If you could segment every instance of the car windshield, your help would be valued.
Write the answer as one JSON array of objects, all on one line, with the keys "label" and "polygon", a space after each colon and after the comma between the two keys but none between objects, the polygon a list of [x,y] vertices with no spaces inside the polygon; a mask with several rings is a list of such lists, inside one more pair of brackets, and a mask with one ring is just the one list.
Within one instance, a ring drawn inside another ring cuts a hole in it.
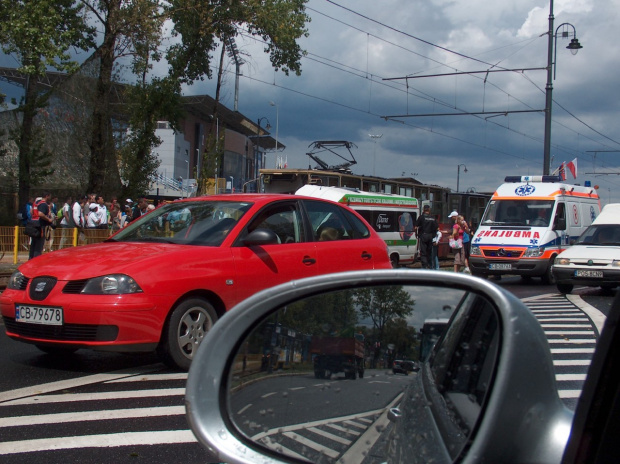
[{"label": "car windshield", "polygon": [[602,225],[592,225],[584,231],[575,244],[578,245],[588,245],[611,246],[620,246],[620,225],[612,224],[606,224]]},{"label": "car windshield", "polygon": [[178,202],[173,202],[158,208],[143,216],[138,220],[131,223],[112,238],[113,241],[125,242],[134,241],[144,242],[148,241],[152,242],[212,246],[219,246],[231,230],[250,207],[251,203],[247,202],[227,201],[204,201]]},{"label": "car windshield", "polygon": [[482,219],[482,225],[505,225],[520,226],[543,227],[548,227],[551,219],[554,203],[552,200],[491,200]]}]

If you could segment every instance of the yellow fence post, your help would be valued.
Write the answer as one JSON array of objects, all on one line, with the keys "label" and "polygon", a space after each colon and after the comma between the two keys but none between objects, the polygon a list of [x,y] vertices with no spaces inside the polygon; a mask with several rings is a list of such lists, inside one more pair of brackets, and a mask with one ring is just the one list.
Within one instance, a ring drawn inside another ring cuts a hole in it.
[{"label": "yellow fence post", "polygon": [[78,234],[79,229],[76,227],[74,227],[73,230],[73,234],[72,243],[73,247],[75,247],[77,246]]},{"label": "yellow fence post", "polygon": [[14,228],[13,253],[13,265],[17,264],[18,260],[19,242],[19,226],[15,226]]}]

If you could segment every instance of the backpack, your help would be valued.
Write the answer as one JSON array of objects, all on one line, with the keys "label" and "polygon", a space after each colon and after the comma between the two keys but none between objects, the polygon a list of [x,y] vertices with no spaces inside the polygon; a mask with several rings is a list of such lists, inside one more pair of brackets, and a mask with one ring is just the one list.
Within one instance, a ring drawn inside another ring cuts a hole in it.
[{"label": "backpack", "polygon": [[30,218],[34,221],[39,219],[39,213],[38,206],[43,203],[45,203],[45,200],[43,199],[38,200],[40,201],[35,201],[33,204],[31,216],[33,216]]}]

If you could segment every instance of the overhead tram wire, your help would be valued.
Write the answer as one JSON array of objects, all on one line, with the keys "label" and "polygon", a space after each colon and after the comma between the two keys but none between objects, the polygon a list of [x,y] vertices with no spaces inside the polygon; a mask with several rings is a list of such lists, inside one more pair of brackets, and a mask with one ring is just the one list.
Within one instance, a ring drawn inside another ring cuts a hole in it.
[{"label": "overhead tram wire", "polygon": [[[327,2],[335,6],[383,27],[428,45],[461,57],[493,67],[499,67],[484,61],[438,45],[383,23],[337,3],[332,0],[327,0]],[[580,123],[597,134],[615,143],[620,143],[602,134],[584,122],[562,106],[558,104],[563,109],[573,118]],[[540,87],[526,77],[526,79],[540,89]],[[578,134],[581,134],[573,129],[566,128]],[[362,30],[353,26],[349,26],[357,30]],[[415,52],[411,52],[419,56],[424,56]],[[427,57],[425,57],[428,59],[435,62],[438,62]],[[439,64],[447,66],[444,62]]]}]

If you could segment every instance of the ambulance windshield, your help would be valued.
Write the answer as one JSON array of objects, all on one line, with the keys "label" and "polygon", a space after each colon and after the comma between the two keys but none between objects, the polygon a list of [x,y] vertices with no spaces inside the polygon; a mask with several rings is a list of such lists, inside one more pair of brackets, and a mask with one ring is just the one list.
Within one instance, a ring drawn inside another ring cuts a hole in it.
[{"label": "ambulance windshield", "polygon": [[482,225],[516,226],[535,227],[548,227],[551,221],[554,204],[553,200],[491,200],[488,205],[482,220]]}]

